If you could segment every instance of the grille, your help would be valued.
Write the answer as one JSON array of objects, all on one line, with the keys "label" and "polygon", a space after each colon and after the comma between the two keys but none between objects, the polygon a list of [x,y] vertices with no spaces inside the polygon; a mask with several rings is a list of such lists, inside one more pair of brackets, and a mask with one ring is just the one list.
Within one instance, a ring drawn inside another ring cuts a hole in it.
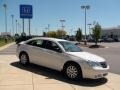
[{"label": "grille", "polygon": [[105,62],[100,62],[100,63],[103,68],[107,68],[107,63]]}]

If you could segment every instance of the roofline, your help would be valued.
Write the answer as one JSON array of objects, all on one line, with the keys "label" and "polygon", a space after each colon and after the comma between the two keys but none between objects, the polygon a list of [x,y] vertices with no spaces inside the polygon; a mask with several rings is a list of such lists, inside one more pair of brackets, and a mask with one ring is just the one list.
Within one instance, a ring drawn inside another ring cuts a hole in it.
[{"label": "roofline", "polygon": [[67,41],[67,40],[55,38],[47,37],[36,37],[31,39],[41,39],[54,41]]}]

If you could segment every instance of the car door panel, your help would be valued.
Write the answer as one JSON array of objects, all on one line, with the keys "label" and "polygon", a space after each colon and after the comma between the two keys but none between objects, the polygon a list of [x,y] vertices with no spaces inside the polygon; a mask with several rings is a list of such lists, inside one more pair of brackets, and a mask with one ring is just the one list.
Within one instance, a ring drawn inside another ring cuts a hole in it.
[{"label": "car door panel", "polygon": [[[46,56],[45,53],[45,49],[40,47],[38,47],[40,46],[36,44],[32,45],[34,44],[29,45],[28,43],[27,48],[29,48],[29,52],[30,62],[40,65],[43,65],[42,61],[46,60],[45,59],[44,57]],[[38,41],[38,40],[37,39],[37,41]]]},{"label": "car door panel", "polygon": [[65,55],[61,53],[60,53],[50,50],[46,50],[46,53],[47,57],[46,57],[44,62],[46,66],[48,66],[50,68],[58,70],[61,70],[62,62],[63,62],[65,58],[64,59]]},{"label": "car door panel", "polygon": [[[51,51],[50,44],[46,44],[46,49],[45,53],[46,57],[43,58],[46,60],[43,61],[45,66],[46,66],[53,69],[60,70],[61,70],[61,66],[63,61],[64,61],[65,57],[66,56],[62,53],[52,50]],[[47,41],[50,42],[52,41]],[[55,44],[57,45],[56,42]]]}]

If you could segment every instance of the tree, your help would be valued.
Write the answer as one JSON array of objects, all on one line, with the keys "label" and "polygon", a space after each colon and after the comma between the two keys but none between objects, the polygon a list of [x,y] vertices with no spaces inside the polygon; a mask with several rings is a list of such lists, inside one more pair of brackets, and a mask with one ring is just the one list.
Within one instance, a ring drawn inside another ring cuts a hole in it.
[{"label": "tree", "polygon": [[46,32],[43,32],[43,37],[46,37]]},{"label": "tree", "polygon": [[66,32],[63,30],[58,30],[56,31],[57,35],[57,38],[64,38],[65,35],[66,37]]},{"label": "tree", "polygon": [[49,31],[48,33],[47,31],[47,36],[50,37],[56,38],[57,36],[56,32],[54,31]]},{"label": "tree", "polygon": [[80,28],[79,27],[76,33],[76,40],[80,42],[82,38],[82,32]]},{"label": "tree", "polygon": [[66,32],[63,30],[58,30],[56,31],[50,31],[46,33],[47,38],[48,37],[59,38],[64,38],[62,37],[66,36]]},{"label": "tree", "polygon": [[95,45],[97,45],[98,41],[99,37],[100,39],[101,33],[101,26],[97,23],[94,27],[92,31],[93,31],[93,37],[95,41]]},{"label": "tree", "polygon": [[15,35],[15,39],[20,37],[19,34],[16,33]]}]

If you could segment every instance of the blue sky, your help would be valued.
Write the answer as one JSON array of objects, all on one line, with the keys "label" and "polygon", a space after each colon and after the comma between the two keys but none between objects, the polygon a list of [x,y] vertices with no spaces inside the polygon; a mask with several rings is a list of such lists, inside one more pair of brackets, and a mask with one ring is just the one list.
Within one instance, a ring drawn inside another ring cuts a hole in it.
[{"label": "blue sky", "polygon": [[[43,30],[45,30],[45,26],[46,28],[49,23],[50,25],[50,30],[56,30],[60,28],[61,24],[59,20],[61,19],[65,19],[67,21],[63,24],[65,25],[65,29],[68,33],[69,34],[71,29],[73,30],[72,34],[74,34],[74,30],[75,31],[80,27],[84,34],[84,12],[81,8],[80,6],[83,5],[91,5],[90,10],[87,11],[87,23],[93,23],[93,21],[96,21],[100,23],[100,24],[103,28],[110,27],[114,27],[118,25],[120,25],[120,0],[0,0],[0,32],[6,31],[5,30],[5,22],[4,17],[5,19],[4,12],[3,3],[6,3],[8,7],[7,10],[8,27],[8,31],[10,31],[11,28],[12,30],[11,21],[11,14],[14,14],[14,28],[15,26],[15,20],[17,19],[21,25],[21,32],[22,30],[22,21],[19,16],[19,5],[22,4],[28,4],[33,5],[33,18],[31,21],[31,33],[34,34],[38,33],[37,34],[41,35]],[[26,18],[25,23],[25,32],[28,33],[28,21]],[[88,25],[87,27],[87,33],[88,31]]]}]

